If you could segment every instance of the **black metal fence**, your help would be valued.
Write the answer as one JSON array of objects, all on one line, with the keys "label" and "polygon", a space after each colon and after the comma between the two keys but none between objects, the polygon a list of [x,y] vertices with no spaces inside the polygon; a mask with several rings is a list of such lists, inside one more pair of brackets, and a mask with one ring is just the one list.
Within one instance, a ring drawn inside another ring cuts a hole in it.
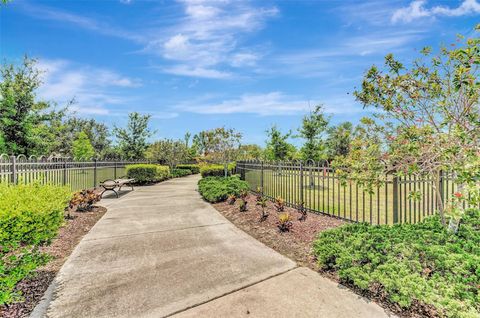
[{"label": "black metal fence", "polygon": [[125,166],[129,164],[147,162],[145,161],[119,160],[95,160],[97,159],[75,161],[70,158],[46,157],[33,157],[0,155],[0,183],[24,184],[29,183],[38,182],[42,184],[52,184],[69,186],[74,191],[98,186],[100,182],[109,179],[115,179],[125,175]]},{"label": "black metal fence", "polygon": [[353,180],[342,181],[333,168],[321,163],[282,162],[274,163],[255,161],[239,161],[237,165],[237,173],[241,175],[242,179],[249,183],[251,190],[262,188],[264,194],[271,199],[282,197],[289,206],[298,207],[303,202],[305,208],[312,212],[321,213],[356,222],[364,222],[377,224],[415,223],[436,212],[439,202],[436,188],[441,196],[444,203],[457,189],[451,174],[441,173],[437,178],[419,178],[415,176],[397,177],[387,174],[384,181],[370,192],[365,191],[363,187]]}]

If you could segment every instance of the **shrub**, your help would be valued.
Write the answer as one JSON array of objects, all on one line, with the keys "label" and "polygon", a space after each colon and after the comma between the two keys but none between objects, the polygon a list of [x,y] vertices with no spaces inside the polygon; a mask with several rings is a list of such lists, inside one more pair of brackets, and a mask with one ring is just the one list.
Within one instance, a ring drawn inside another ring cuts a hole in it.
[{"label": "shrub", "polygon": [[248,209],[248,200],[247,202],[248,194],[248,190],[242,190],[240,194],[240,198],[239,203],[240,201],[239,208],[240,212],[246,212]]},{"label": "shrub", "polygon": [[234,195],[238,196],[243,191],[248,191],[248,183],[239,179],[237,176],[224,178],[222,177],[209,177],[201,179],[198,184],[200,193],[206,201],[214,203],[224,201],[228,198],[229,195]]},{"label": "shrub", "polygon": [[97,193],[93,190],[83,190],[75,193],[70,201],[69,205],[70,209],[76,208],[77,211],[81,211],[82,212],[87,211],[91,211],[93,207],[93,205],[101,200],[101,194]]},{"label": "shrub", "polygon": [[175,166],[176,169],[184,169],[189,170],[193,173],[191,174],[196,174],[200,173],[200,168],[198,164],[180,164]]},{"label": "shrub", "polygon": [[0,305],[16,300],[20,295],[14,292],[15,285],[21,280],[29,275],[39,266],[45,263],[49,259],[38,251],[38,245],[48,243],[57,235],[58,231],[64,220],[64,211],[69,201],[71,194],[70,190],[64,187],[34,184],[13,186],[0,183],[0,301]]},{"label": "shrub", "polygon": [[135,179],[135,182],[139,184],[144,184],[162,181],[168,179],[170,175],[170,170],[168,166],[163,166],[152,164],[134,164],[132,165],[127,165],[126,168],[127,177]]},{"label": "shrub", "polygon": [[291,220],[292,220],[292,218],[288,212],[285,212],[280,214],[279,213],[277,225],[280,231],[282,232],[286,232],[290,230],[292,228],[293,224]]},{"label": "shrub", "polygon": [[390,226],[372,226],[365,224],[351,224],[320,233],[314,244],[314,252],[321,267],[325,270],[336,271],[343,282],[354,285],[364,290],[373,291],[404,308],[422,306],[435,308],[439,316],[456,317],[478,317],[480,313],[479,301],[480,271],[480,209],[467,211],[456,235],[443,227],[438,216],[430,217],[415,225],[406,224]]},{"label": "shrub", "polygon": [[187,176],[192,174],[192,171],[188,169],[180,169],[174,168],[176,169],[172,169],[171,174],[171,175],[173,178],[177,178]]},{"label": "shrub", "polygon": [[[209,164],[205,165],[200,166],[200,172],[202,176],[203,177],[216,176],[221,177],[225,175],[224,169],[224,165],[214,164]],[[236,165],[235,163],[230,163],[228,166],[228,174],[229,176],[234,174]]]}]

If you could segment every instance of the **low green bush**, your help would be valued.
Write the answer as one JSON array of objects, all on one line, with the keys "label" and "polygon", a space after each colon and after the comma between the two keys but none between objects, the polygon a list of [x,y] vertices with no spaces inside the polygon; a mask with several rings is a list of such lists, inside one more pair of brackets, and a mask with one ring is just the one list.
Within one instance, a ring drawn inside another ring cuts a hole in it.
[{"label": "low green bush", "polygon": [[0,183],[0,301],[0,305],[13,302],[21,296],[14,291],[15,284],[31,274],[37,267],[45,263],[48,257],[37,250],[39,245],[48,243],[57,235],[58,231],[64,220],[64,211],[71,197],[71,191],[65,187],[35,184],[12,186]]},{"label": "low green bush", "polygon": [[184,169],[189,170],[193,173],[191,174],[196,174],[200,173],[200,168],[198,164],[180,164],[175,166],[176,169]]},{"label": "low green bush", "polygon": [[455,317],[480,317],[480,209],[466,211],[457,234],[447,231],[441,224],[438,217],[430,217],[415,225],[406,224],[391,226],[373,226],[365,224],[351,224],[320,233],[314,244],[314,252],[320,265],[324,270],[337,272],[343,282],[385,297],[390,301],[398,304],[403,308],[408,308],[414,305],[417,311],[419,306],[434,307],[438,316]]},{"label": "low green bush", "polygon": [[162,181],[168,179],[170,176],[170,170],[168,166],[162,166],[154,164],[134,164],[132,165],[126,165],[126,171],[127,177],[135,179],[135,182],[139,184],[144,184]]},{"label": "low green bush", "polygon": [[[200,172],[202,176],[202,177],[217,176],[224,176],[225,174],[223,165],[215,164],[207,164],[209,165],[204,165],[200,167]],[[228,175],[233,175],[235,171],[236,165],[235,163],[230,163],[228,166]]]},{"label": "low green bush", "polygon": [[242,191],[248,191],[249,188],[248,183],[239,179],[236,175],[232,177],[207,177],[200,180],[198,184],[200,193],[205,200],[212,203],[224,201],[231,195],[239,196]]},{"label": "low green bush", "polygon": [[192,171],[188,169],[172,169],[171,175],[173,178],[177,178],[187,176],[192,174]]}]

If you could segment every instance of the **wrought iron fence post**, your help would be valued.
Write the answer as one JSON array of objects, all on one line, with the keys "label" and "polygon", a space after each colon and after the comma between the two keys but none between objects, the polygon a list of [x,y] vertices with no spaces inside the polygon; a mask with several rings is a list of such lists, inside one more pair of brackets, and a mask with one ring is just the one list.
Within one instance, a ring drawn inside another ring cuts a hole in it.
[{"label": "wrought iron fence post", "polygon": [[299,181],[300,189],[300,200],[299,204],[303,206],[304,202],[304,189],[303,182],[304,184],[303,169],[303,164],[304,163],[300,162],[300,183]]},{"label": "wrought iron fence post", "polygon": [[261,165],[261,190],[263,194],[264,188],[264,163],[262,160]]},{"label": "wrought iron fence post", "polygon": [[399,223],[398,222],[399,218],[398,211],[399,202],[398,201],[398,178],[399,177],[395,176],[393,178],[393,224]]},{"label": "wrought iron fence post", "polygon": [[12,169],[11,180],[12,184],[17,184],[17,169],[16,158],[15,156],[11,156],[11,161]]},{"label": "wrought iron fence post", "polygon": [[66,159],[64,159],[63,164],[63,185],[65,186],[67,182],[67,163]]},{"label": "wrought iron fence post", "polygon": [[117,179],[117,162],[115,158],[114,163],[114,179]]},{"label": "wrought iron fence post", "polygon": [[97,159],[94,159],[94,182],[93,187],[96,188],[97,182]]}]

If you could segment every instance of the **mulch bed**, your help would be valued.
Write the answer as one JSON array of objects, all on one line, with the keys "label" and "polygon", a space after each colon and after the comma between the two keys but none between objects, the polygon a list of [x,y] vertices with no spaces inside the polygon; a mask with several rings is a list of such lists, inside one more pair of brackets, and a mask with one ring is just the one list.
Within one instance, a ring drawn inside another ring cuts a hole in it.
[{"label": "mulch bed", "polygon": [[386,293],[380,288],[372,288],[368,291],[362,290],[352,284],[341,282],[336,272],[330,271],[324,271],[320,269],[312,252],[312,245],[318,233],[325,230],[337,227],[348,222],[337,218],[320,214],[308,213],[306,221],[297,220],[301,215],[297,209],[286,207],[284,211],[289,213],[293,218],[293,225],[290,231],[286,232],[279,231],[277,223],[279,214],[276,210],[273,203],[269,201],[265,210],[269,215],[265,220],[261,220],[262,208],[256,204],[255,195],[248,195],[248,210],[240,213],[238,203],[231,205],[226,202],[212,204],[221,214],[238,227],[250,235],[271,248],[297,262],[300,266],[304,266],[321,273],[324,276],[351,289],[356,293],[376,302],[388,311],[402,317],[414,318],[423,317],[438,317],[435,308],[414,302],[409,309],[404,309],[388,300]]},{"label": "mulch bed", "polygon": [[301,215],[297,209],[285,207],[284,212],[288,212],[292,217],[293,227],[287,232],[280,232],[277,225],[278,215],[282,212],[277,212],[272,202],[268,202],[265,211],[270,214],[265,220],[261,220],[262,210],[261,206],[256,204],[256,200],[254,195],[250,195],[247,199],[248,203],[248,209],[245,213],[239,211],[238,203],[231,205],[225,202],[214,204],[215,208],[228,219],[237,226],[258,240],[282,254],[294,260],[299,264],[313,269],[318,270],[315,259],[311,252],[312,242],[317,237],[318,232],[336,227],[345,223],[345,221],[332,217],[320,214],[309,213],[305,221],[298,221]]},{"label": "mulch bed", "polygon": [[48,287],[65,261],[82,238],[96,223],[106,212],[106,208],[95,206],[92,212],[70,212],[70,217],[65,218],[66,223],[59,231],[58,235],[49,246],[42,247],[41,251],[52,256],[52,259],[45,265],[37,269],[32,277],[23,280],[17,284],[16,289],[22,293],[25,301],[3,306],[0,306],[0,316],[5,318],[16,317],[28,317],[35,307],[40,301]]}]

